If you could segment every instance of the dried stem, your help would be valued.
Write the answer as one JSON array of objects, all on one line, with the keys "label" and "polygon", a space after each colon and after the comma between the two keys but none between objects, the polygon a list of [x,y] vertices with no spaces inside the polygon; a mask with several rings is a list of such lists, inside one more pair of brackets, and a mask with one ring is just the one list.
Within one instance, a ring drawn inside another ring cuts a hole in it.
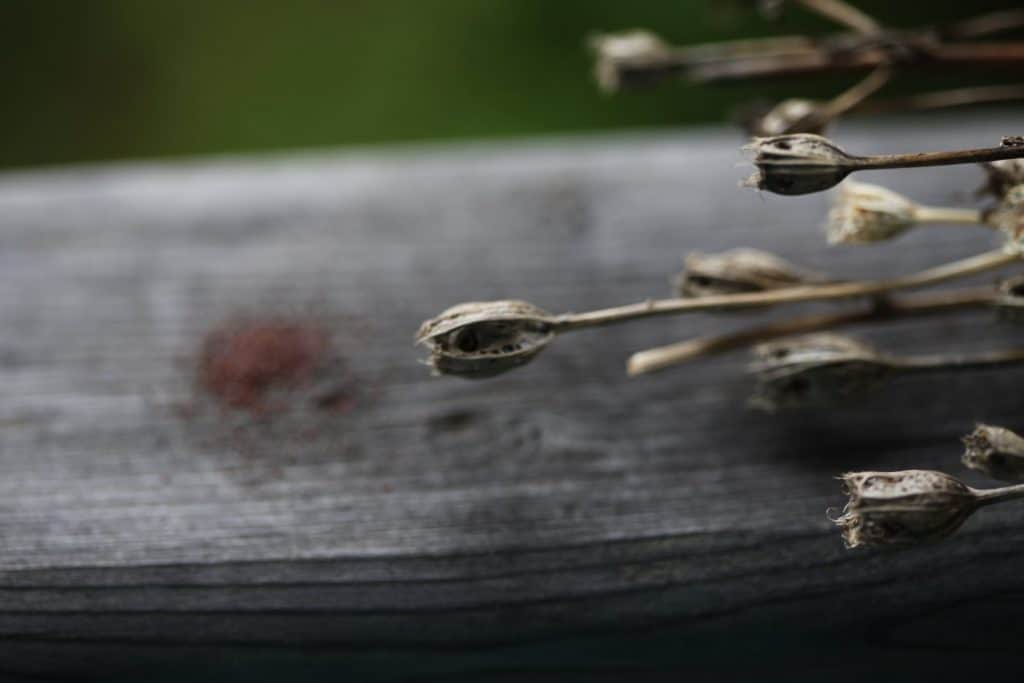
[{"label": "dried stem", "polygon": [[971,489],[975,496],[979,506],[1020,498],[1024,497],[1024,484],[1018,484],[1009,486],[991,489]]},{"label": "dried stem", "polygon": [[970,209],[946,207],[936,207],[924,205],[916,205],[914,212],[914,221],[923,224],[959,224],[976,225],[984,227],[995,227],[986,222],[982,211],[975,209]]},{"label": "dried stem", "polygon": [[995,292],[991,287],[986,287],[910,295],[896,299],[889,298],[877,299],[871,306],[859,310],[813,314],[769,323],[721,335],[702,337],[637,352],[630,357],[627,363],[627,371],[630,376],[645,374],[688,362],[695,359],[746,347],[772,339],[828,329],[861,322],[893,320],[909,316],[939,313],[954,309],[988,304],[994,300]]},{"label": "dried stem", "polygon": [[998,85],[960,88],[930,92],[863,103],[853,108],[852,113],[869,114],[897,111],[934,109],[1024,99],[1024,85]]},{"label": "dried stem", "polygon": [[[688,78],[695,82],[706,83],[720,81],[821,74],[877,68],[890,62],[892,57],[889,51],[877,48],[839,52],[820,47],[813,50],[789,55],[759,55],[696,65],[677,65],[679,71],[686,71]],[[900,61],[900,67],[945,68],[956,66],[995,67],[1024,67],[1024,43],[960,43],[933,46],[927,52],[927,57],[909,58]]]},{"label": "dried stem", "polygon": [[851,298],[881,294],[889,291],[927,286],[1003,267],[1018,260],[1020,256],[995,249],[976,256],[946,264],[908,275],[875,281],[851,282],[814,286],[802,286],[762,292],[714,296],[697,299],[679,298],[647,301],[618,307],[575,314],[563,314],[552,319],[552,327],[557,332],[616,323],[635,319],[699,311],[718,310],[797,302]]},{"label": "dried stem", "polygon": [[799,0],[801,5],[839,24],[850,28],[859,33],[872,35],[881,31],[881,27],[876,20],[859,9],[842,0]]},{"label": "dried stem", "polygon": [[966,19],[940,29],[939,33],[945,38],[958,40],[975,38],[987,36],[997,33],[1024,27],[1024,10],[1015,9],[991,12]]},{"label": "dried stem", "polygon": [[817,118],[823,123],[828,123],[861,104],[869,97],[889,82],[891,75],[891,71],[888,65],[883,65],[871,72],[868,76],[826,103],[812,115]]},{"label": "dried stem", "polygon": [[[839,34],[816,40],[802,36],[788,36],[730,41],[684,46],[665,46],[657,52],[633,63],[619,64],[623,85],[643,85],[674,77],[683,77],[697,83],[833,73],[874,69],[888,65],[893,59],[892,50],[880,47],[877,38],[854,37],[862,43],[851,43],[849,34]],[[933,34],[920,30],[905,32],[880,32],[879,37],[888,36],[891,44],[927,46],[900,56],[899,68],[948,68],[953,66],[992,67],[996,66],[1017,67],[1024,66],[1024,43],[1013,42],[1003,43],[977,42],[935,44]]]},{"label": "dried stem", "polygon": [[894,366],[902,372],[963,371],[968,371],[1024,364],[1024,349],[1011,349],[964,355],[950,355],[944,354],[924,355],[901,358],[894,362]]},{"label": "dried stem", "polygon": [[969,163],[982,163],[1024,157],[1024,145],[1002,145],[998,147],[951,151],[880,155],[854,156],[854,170],[924,167],[951,165]]}]

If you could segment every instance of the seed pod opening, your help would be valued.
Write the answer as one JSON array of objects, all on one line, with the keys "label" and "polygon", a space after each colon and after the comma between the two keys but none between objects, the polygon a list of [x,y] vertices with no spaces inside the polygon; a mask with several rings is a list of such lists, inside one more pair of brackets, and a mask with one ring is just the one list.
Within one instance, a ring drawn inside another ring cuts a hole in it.
[{"label": "seed pod opening", "polygon": [[1024,438],[1008,429],[992,425],[978,424],[974,431],[962,438],[966,450],[962,457],[963,464],[969,468],[982,472],[996,479],[1012,481],[1024,480]]},{"label": "seed pod opening", "polygon": [[840,187],[834,204],[828,215],[826,229],[828,241],[833,244],[866,244],[891,239],[909,230],[914,224],[917,204],[904,196],[880,186],[848,180]]},{"label": "seed pod opening", "polygon": [[801,268],[771,253],[755,249],[739,248],[715,254],[706,254],[699,252],[691,252],[684,257],[684,270],[676,276],[674,283],[677,294],[682,297],[696,298],[740,293],[765,291],[804,284],[828,282],[828,278],[824,274]]},{"label": "seed pod opening", "polygon": [[854,159],[825,137],[812,134],[793,134],[762,138],[757,138],[743,149],[753,154],[753,162],[758,170],[745,181],[745,185],[783,195],[800,195],[822,191],[835,186],[854,169]]},{"label": "seed pod opening", "polygon": [[753,407],[770,412],[813,405],[828,405],[872,391],[885,383],[894,371],[892,363],[872,347],[851,338],[832,333],[819,333],[769,342],[756,346],[753,351],[754,359],[750,367],[756,378],[756,386],[750,402]]},{"label": "seed pod opening", "polygon": [[504,300],[488,302],[469,302],[449,308],[440,315],[423,323],[417,334],[416,342],[430,346],[431,352],[428,363],[439,374],[448,374],[471,378],[491,377],[523,365],[533,359],[554,337],[550,314],[524,301]]},{"label": "seed pod opening", "polygon": [[906,470],[891,472],[861,472],[847,473],[841,477],[845,492],[850,497],[841,516],[833,521],[840,527],[846,547],[906,544],[939,540],[954,533],[979,505],[974,491],[956,479],[940,472],[925,470]]}]

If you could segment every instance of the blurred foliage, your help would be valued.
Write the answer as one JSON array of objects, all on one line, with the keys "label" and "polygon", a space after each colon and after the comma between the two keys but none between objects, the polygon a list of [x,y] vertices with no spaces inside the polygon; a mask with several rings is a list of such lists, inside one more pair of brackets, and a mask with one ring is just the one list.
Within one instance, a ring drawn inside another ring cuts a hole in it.
[{"label": "blurred foliage", "polygon": [[[486,137],[684,124],[723,119],[734,105],[755,97],[829,94],[849,83],[851,77],[696,88],[674,82],[651,91],[603,97],[593,85],[585,40],[592,31],[647,27],[680,44],[758,35],[832,30],[830,24],[793,7],[777,23],[764,22],[749,6],[753,3],[671,0],[288,0],[90,1],[6,0],[0,7],[1,58],[6,88],[0,119],[6,134],[0,153],[0,166],[443,138]],[[859,4],[894,25],[914,26],[1016,4],[1004,1],[901,3],[866,1]],[[940,81],[915,76],[917,89]],[[999,75],[976,74],[991,83]]]}]

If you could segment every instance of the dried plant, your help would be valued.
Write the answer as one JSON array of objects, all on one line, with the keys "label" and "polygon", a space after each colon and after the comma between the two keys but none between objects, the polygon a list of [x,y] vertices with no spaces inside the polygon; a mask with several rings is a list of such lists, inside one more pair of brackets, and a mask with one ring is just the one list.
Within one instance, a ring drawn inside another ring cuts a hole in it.
[{"label": "dried plant", "polygon": [[969,468],[982,472],[995,479],[1017,481],[1024,480],[1024,438],[1006,428],[995,426],[979,424],[972,433],[963,437],[965,451],[961,461]]},{"label": "dried plant", "polygon": [[990,226],[981,210],[973,209],[933,207],[918,204],[904,196],[880,186],[851,181],[841,184],[836,202],[828,215],[826,226],[828,241],[833,244],[868,244],[894,238],[919,225],[928,224],[957,224]]},{"label": "dried plant", "polygon": [[877,388],[896,376],[933,372],[972,371],[1024,364],[1024,348],[986,352],[966,355],[933,355],[901,356],[883,353],[852,338],[830,333],[820,333],[758,345],[754,350],[755,359],[750,368],[757,378],[757,386],[751,404],[772,413],[782,409],[814,405],[828,405]]},{"label": "dried plant", "polygon": [[[1007,277],[994,286],[894,295],[896,291],[923,288],[1020,263],[1024,241],[1024,137],[1007,135],[996,146],[974,149],[876,155],[852,155],[825,134],[844,115],[899,110],[919,111],[982,102],[1024,99],[1024,85],[982,86],[883,99],[877,96],[897,75],[912,69],[945,69],[952,65],[973,67],[1024,66],[1024,43],[980,41],[976,39],[1024,26],[1024,11],[995,12],[946,25],[894,30],[843,0],[792,0],[788,4],[827,17],[843,30],[823,38],[788,36],[679,47],[644,29],[592,37],[597,83],[607,94],[647,86],[678,77],[697,83],[852,71],[864,74],[855,84],[826,101],[792,98],[752,111],[743,122],[753,139],[745,148],[757,170],[744,184],[779,195],[804,195],[840,186],[825,225],[829,243],[869,245],[893,239],[922,225],[953,224],[984,228],[1002,238],[1000,248],[917,272],[868,281],[853,281],[795,265],[774,254],[742,247],[714,255],[694,251],[684,258],[684,270],[674,280],[676,296],[579,313],[552,314],[529,303],[515,300],[462,303],[423,323],[415,340],[431,350],[427,362],[437,374],[484,379],[528,364],[558,336],[579,329],[700,311],[725,312],[811,301],[861,300],[841,310],[781,319],[721,335],[691,339],[634,353],[626,364],[630,376],[663,370],[712,354],[753,346],[756,387],[751,404],[771,412],[863,396],[896,378],[913,373],[969,371],[1024,363],[1024,347],[965,355],[896,355],[832,332],[837,327],[863,322],[880,322],[915,315],[937,315],[969,307],[992,307],[1000,320],[1024,321],[1024,276]],[[837,522],[849,547],[919,542],[947,537],[981,505],[1024,496],[1024,485],[976,490],[941,472],[910,470],[901,472],[858,472],[842,476],[850,500]],[[937,207],[924,205],[884,187],[846,179],[851,173],[881,169],[932,167],[964,163],[979,164],[986,176],[978,197],[987,197],[988,205],[976,207]],[[965,465],[999,479],[1024,479],[1024,439],[1004,428],[981,425],[965,439]],[[761,2],[779,8],[782,2]]]},{"label": "dried plant", "polygon": [[832,280],[822,273],[797,266],[769,252],[747,248],[739,248],[716,254],[707,254],[700,252],[691,252],[684,257],[684,270],[674,279],[677,296],[689,298],[698,298],[748,292],[757,292],[809,284],[822,284]]},{"label": "dried plant", "polygon": [[926,470],[907,470],[891,472],[855,472],[842,475],[841,479],[849,499],[841,516],[834,520],[841,529],[844,541],[848,547],[907,544],[939,540],[953,534],[975,510],[982,506],[1024,496],[1024,485],[983,490],[974,489],[941,472]]}]

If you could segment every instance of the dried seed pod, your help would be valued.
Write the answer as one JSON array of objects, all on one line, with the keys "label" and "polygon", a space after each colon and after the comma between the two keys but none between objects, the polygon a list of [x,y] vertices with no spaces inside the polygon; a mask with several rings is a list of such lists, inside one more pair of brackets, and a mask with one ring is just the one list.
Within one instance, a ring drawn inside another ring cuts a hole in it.
[{"label": "dried seed pod", "polygon": [[916,203],[902,195],[877,185],[857,182],[850,179],[841,186],[834,204],[828,215],[826,229],[829,243],[864,244],[890,239],[910,229],[915,223]]},{"label": "dried seed pod", "polygon": [[752,135],[760,137],[767,137],[798,133],[823,134],[829,122],[826,116],[821,115],[821,104],[812,100],[796,98],[792,98],[780,102],[763,114],[748,121],[746,125],[748,132]]},{"label": "dried seed pod", "polygon": [[469,378],[483,378],[497,375],[525,364],[534,358],[554,337],[550,314],[526,302],[513,300],[485,302],[469,302],[449,308],[437,317],[423,323],[416,336],[416,343],[429,345],[432,351],[428,362],[437,373],[457,375]]},{"label": "dried seed pod", "polygon": [[1024,185],[1024,159],[1008,159],[980,164],[987,175],[986,183],[981,189],[982,194],[989,194],[1001,200],[1013,186]]},{"label": "dried seed pod", "polygon": [[1024,322],[1024,274],[1003,279],[999,284],[998,291],[994,301],[1000,319],[1010,322]]},{"label": "dried seed pod", "polygon": [[783,195],[802,195],[826,190],[838,184],[856,167],[855,159],[826,138],[819,135],[802,133],[755,139],[743,149],[753,153],[753,161],[758,170],[745,181],[745,185]]},{"label": "dried seed pod", "polygon": [[1009,253],[1024,253],[1024,184],[1018,184],[1007,189],[998,208],[989,214],[988,221],[1002,233],[1006,240],[1005,247]]},{"label": "dried seed pod", "polygon": [[625,87],[646,83],[658,79],[669,67],[668,62],[671,55],[671,49],[662,39],[649,31],[637,29],[620,33],[599,35],[592,38],[590,42],[591,48],[596,55],[595,75],[600,88],[606,92],[614,93]]},{"label": "dried seed pod", "polygon": [[771,253],[751,248],[738,248],[715,254],[706,254],[699,252],[691,252],[684,257],[684,270],[675,277],[675,287],[679,296],[694,298],[749,292],[763,291],[804,284],[829,282],[828,278],[823,274],[801,268]]},{"label": "dried seed pod", "polygon": [[1017,481],[1024,480],[1024,438],[1010,430],[1002,427],[978,424],[973,432],[963,437],[965,451],[962,457],[963,464],[969,468],[983,472],[991,477],[1002,480]]},{"label": "dried seed pod", "polygon": [[833,521],[840,527],[846,547],[906,544],[938,540],[951,535],[981,504],[976,492],[952,477],[940,472],[925,470],[906,470],[891,472],[857,472],[844,474],[841,479],[849,499],[841,516]]},{"label": "dried seed pod", "polygon": [[894,364],[871,346],[845,336],[829,333],[818,333],[759,344],[753,351],[755,360],[749,368],[756,374],[757,384],[750,402],[752,406],[770,412],[815,404],[829,404],[870,391],[884,384],[895,370]]}]

